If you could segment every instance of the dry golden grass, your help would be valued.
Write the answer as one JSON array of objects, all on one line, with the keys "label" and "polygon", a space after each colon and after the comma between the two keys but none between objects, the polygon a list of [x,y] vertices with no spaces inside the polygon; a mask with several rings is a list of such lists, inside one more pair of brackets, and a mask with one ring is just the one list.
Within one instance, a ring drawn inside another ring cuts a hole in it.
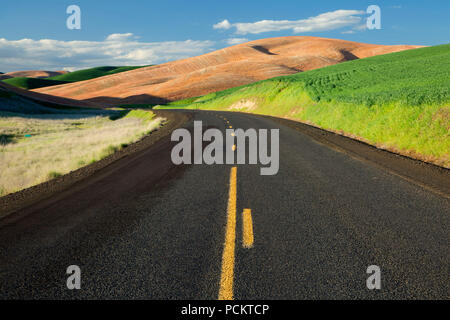
[{"label": "dry golden grass", "polygon": [[114,121],[105,116],[61,115],[41,115],[37,118],[28,116],[12,116],[0,113],[0,195],[5,195],[40,183],[74,170],[105,157],[127,144],[133,143],[148,133],[158,128],[163,120],[162,118],[145,119],[137,117],[129,116]]}]

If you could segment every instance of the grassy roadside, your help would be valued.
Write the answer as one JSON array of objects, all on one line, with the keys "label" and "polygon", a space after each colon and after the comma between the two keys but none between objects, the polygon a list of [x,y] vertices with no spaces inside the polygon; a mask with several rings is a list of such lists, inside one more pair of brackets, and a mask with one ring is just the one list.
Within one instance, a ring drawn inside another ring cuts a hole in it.
[{"label": "grassy roadside", "polygon": [[66,114],[28,115],[0,112],[0,186],[0,196],[24,189],[62,175],[91,163],[102,159],[136,141],[140,140],[143,136],[156,129],[161,125],[163,119],[155,117],[154,113],[141,110],[133,110],[125,113],[119,118],[114,120],[107,116],[96,116],[85,114]]},{"label": "grassy roadside", "polygon": [[406,51],[347,62],[341,64],[284,77],[275,78],[207,95],[194,99],[180,101],[156,108],[181,108],[238,111],[277,116],[302,121],[364,141],[376,146],[440,165],[446,167],[450,167],[450,94],[450,44]]}]

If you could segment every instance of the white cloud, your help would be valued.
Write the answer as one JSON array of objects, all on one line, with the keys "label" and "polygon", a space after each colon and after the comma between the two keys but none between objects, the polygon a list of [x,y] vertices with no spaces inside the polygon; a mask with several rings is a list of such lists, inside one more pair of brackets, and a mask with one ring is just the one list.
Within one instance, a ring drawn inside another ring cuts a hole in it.
[{"label": "white cloud", "polygon": [[228,20],[226,19],[218,23],[213,25],[213,28],[216,29],[230,29],[232,26]]},{"label": "white cloud", "polygon": [[48,39],[35,40],[31,39],[11,40],[0,38],[0,71],[7,72],[20,70],[35,69],[61,70],[65,69],[72,70],[104,65],[138,65],[157,64],[198,55],[208,52],[213,49],[214,41],[197,41],[193,40],[156,42],[141,42],[131,33],[124,34],[111,34],[103,41],[64,41]]},{"label": "white cloud", "polygon": [[231,24],[227,19],[213,26],[216,29],[229,29],[234,27],[236,31],[236,34],[256,34],[276,31],[291,30],[295,33],[327,31],[355,25],[361,22],[362,18],[359,16],[365,14],[365,11],[353,10],[337,10],[335,11],[323,13],[317,16],[295,21],[287,20],[263,20],[251,23],[235,23]]},{"label": "white cloud", "polygon": [[230,38],[226,40],[227,44],[232,45],[236,45],[242,43],[247,42],[250,40],[246,38]]},{"label": "white cloud", "polygon": [[131,33],[125,33],[123,34],[117,33],[109,35],[106,39],[106,41],[126,41],[130,39],[136,39],[139,38],[133,35],[135,34]]},{"label": "white cloud", "polygon": [[354,28],[353,26],[353,30],[358,31],[365,31],[367,28],[366,19],[364,19],[364,23],[359,25],[356,25]]},{"label": "white cloud", "polygon": [[358,32],[366,31],[367,29],[367,19],[365,18],[363,19],[362,19],[361,23],[358,24],[353,26],[350,30],[347,30],[340,33],[342,34],[354,34]]}]

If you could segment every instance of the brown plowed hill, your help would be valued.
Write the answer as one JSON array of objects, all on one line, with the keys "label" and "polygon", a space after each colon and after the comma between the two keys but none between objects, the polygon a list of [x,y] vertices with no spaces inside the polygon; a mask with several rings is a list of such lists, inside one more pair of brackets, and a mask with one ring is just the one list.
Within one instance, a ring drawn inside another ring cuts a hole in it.
[{"label": "brown plowed hill", "polygon": [[291,36],[258,40],[226,48],[199,56],[98,78],[86,81],[37,89],[35,91],[52,95],[93,102],[105,105],[113,105],[143,103],[160,103],[203,95],[208,93],[265,79],[323,67],[345,61],[405,50],[419,47],[406,45],[386,46],[360,43],[341,40],[299,36]]},{"label": "brown plowed hill", "polygon": [[54,71],[34,70],[30,70],[28,71],[17,71],[6,73],[1,75],[2,77],[6,77],[3,79],[19,77],[38,78],[46,78],[60,75],[65,74],[68,72],[66,71]]}]

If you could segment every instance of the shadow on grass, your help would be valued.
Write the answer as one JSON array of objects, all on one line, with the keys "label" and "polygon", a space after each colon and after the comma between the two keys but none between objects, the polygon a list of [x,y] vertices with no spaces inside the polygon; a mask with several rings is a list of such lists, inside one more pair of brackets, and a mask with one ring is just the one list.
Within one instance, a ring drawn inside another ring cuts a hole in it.
[{"label": "shadow on grass", "polygon": [[[147,109],[151,110],[154,106],[171,102],[170,100],[163,98],[146,94],[137,95],[121,98],[102,96],[84,100],[84,101],[93,103],[99,107],[97,108],[62,106],[57,104],[39,101],[15,94],[12,96],[6,91],[0,91],[5,94],[2,98],[2,103],[0,103],[0,117],[18,117],[38,119],[48,119],[52,120],[71,119],[77,119],[100,116],[107,116],[112,120],[116,120],[125,116],[130,110],[137,109]],[[116,106],[122,109],[118,110],[111,109]]]},{"label": "shadow on grass", "polygon": [[164,98],[152,95],[146,94],[142,94],[138,95],[134,95],[122,98],[103,96],[96,97],[88,99],[82,101],[93,103],[97,105],[101,105],[104,104],[112,106],[137,106],[141,105],[152,106],[160,104],[166,104],[172,101],[171,100]]},{"label": "shadow on grass", "polygon": [[15,141],[15,136],[10,134],[0,134],[0,146],[2,146],[16,142]]}]

